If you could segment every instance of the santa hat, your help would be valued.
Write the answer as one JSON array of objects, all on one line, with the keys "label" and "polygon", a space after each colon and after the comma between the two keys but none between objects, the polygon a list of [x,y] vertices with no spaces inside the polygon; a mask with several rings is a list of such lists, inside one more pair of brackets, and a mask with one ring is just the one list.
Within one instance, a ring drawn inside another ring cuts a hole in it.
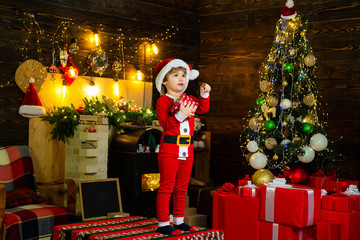
[{"label": "santa hat", "polygon": [[291,19],[295,17],[297,13],[296,12],[294,8],[294,4],[293,0],[287,0],[282,9],[282,12],[281,17],[284,19]]},{"label": "santa hat", "polygon": [[180,59],[169,58],[162,61],[156,66],[155,71],[156,77],[155,84],[157,89],[161,94],[161,87],[166,75],[172,68],[176,68],[181,67],[185,68],[187,73],[186,76],[186,82],[185,87],[183,91],[185,91],[188,85],[189,80],[193,80],[197,78],[199,74],[198,70],[192,69],[192,67]]},{"label": "santa hat", "polygon": [[34,85],[34,78],[31,77],[29,80],[30,83],[24,97],[22,104],[19,109],[19,114],[23,116],[23,117],[32,118],[39,117],[45,114],[46,113],[45,109],[42,105],[39,98],[35,88]]}]

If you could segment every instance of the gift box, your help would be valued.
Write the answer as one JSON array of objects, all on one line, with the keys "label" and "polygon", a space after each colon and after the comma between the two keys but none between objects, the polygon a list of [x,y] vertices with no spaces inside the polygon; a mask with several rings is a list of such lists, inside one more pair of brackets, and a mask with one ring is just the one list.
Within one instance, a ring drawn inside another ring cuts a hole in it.
[{"label": "gift box", "polygon": [[320,221],[330,222],[331,221],[340,222],[340,240],[359,240],[360,238],[360,212],[344,212],[328,210],[321,209],[320,214]]},{"label": "gift box", "polygon": [[265,186],[261,186],[261,190],[260,197],[261,201],[260,216],[260,220],[288,225],[296,227],[305,227],[315,225],[319,219],[321,202],[321,190],[319,189],[310,188],[303,186],[281,187]]},{"label": "gift box", "polygon": [[251,185],[251,181],[248,181],[248,184],[244,186],[240,186],[238,185],[235,190],[235,193],[243,197],[259,197],[260,195],[260,188],[252,184]]},{"label": "gift box", "polygon": [[328,191],[333,192],[340,193],[344,191],[345,191],[349,184],[348,182],[338,179],[336,180],[331,180],[330,182],[329,189],[325,189]]},{"label": "gift box", "polygon": [[239,191],[238,194],[243,197],[259,197],[260,195],[260,188],[258,187],[252,187],[242,186],[244,187],[239,187]]},{"label": "gift box", "polygon": [[329,189],[325,189],[328,191],[334,192],[338,193],[343,192],[351,185],[356,185],[357,188],[359,184],[358,181],[349,180],[340,178],[339,178],[335,180],[331,180],[330,183]]},{"label": "gift box", "polygon": [[332,194],[334,195],[330,195],[324,196],[322,198],[322,209],[340,211],[345,212],[360,211],[360,196],[350,196],[343,194]]},{"label": "gift box", "polygon": [[310,187],[324,189],[330,189],[330,176],[320,177],[322,176],[310,176],[308,186]]},{"label": "gift box", "polygon": [[340,228],[341,224],[342,223],[333,221],[327,222],[325,222],[321,221],[316,224],[316,239],[319,240],[340,240]]},{"label": "gift box", "polygon": [[260,203],[260,199],[257,197],[249,198],[245,198],[240,196],[233,193],[224,193],[214,192],[213,199],[213,228],[223,230],[227,240],[259,240],[260,226],[259,219]]},{"label": "gift box", "polygon": [[293,227],[286,225],[275,223],[268,222],[264,221],[260,221],[260,240],[306,240],[309,238],[314,238],[316,235],[316,228],[315,226],[311,227],[299,228]]}]

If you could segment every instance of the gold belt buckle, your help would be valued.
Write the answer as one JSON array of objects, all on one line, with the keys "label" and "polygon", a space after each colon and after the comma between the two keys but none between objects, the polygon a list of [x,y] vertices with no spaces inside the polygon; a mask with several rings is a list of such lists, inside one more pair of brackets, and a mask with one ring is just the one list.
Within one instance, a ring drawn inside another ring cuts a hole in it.
[{"label": "gold belt buckle", "polygon": [[[190,146],[191,142],[191,135],[178,135],[177,138],[177,146],[186,146],[186,147]],[[187,139],[186,143],[182,144],[181,142],[180,144],[180,138],[187,138]]]}]

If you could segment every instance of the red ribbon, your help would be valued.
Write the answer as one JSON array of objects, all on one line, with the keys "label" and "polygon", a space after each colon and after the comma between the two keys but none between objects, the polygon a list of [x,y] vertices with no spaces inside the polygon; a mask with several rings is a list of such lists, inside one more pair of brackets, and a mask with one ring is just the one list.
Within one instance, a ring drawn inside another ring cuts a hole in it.
[{"label": "red ribbon", "polygon": [[234,192],[235,188],[235,185],[231,183],[227,183],[223,184],[219,189],[215,190],[220,193],[227,193]]}]

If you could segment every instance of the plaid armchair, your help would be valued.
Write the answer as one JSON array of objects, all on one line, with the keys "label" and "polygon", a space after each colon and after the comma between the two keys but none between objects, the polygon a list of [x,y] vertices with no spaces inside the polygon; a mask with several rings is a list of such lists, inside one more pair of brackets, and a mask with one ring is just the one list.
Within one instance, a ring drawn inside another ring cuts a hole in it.
[{"label": "plaid armchair", "polygon": [[[35,177],[32,160],[27,146],[10,146],[5,148],[0,148],[0,239],[36,239],[51,236],[54,226],[64,224],[75,222],[77,219],[75,214],[76,196],[76,185],[74,181],[69,179],[43,183],[35,182]],[[50,204],[36,192],[36,185],[57,185],[60,184],[66,184],[67,188],[67,207],[61,207]]]}]

